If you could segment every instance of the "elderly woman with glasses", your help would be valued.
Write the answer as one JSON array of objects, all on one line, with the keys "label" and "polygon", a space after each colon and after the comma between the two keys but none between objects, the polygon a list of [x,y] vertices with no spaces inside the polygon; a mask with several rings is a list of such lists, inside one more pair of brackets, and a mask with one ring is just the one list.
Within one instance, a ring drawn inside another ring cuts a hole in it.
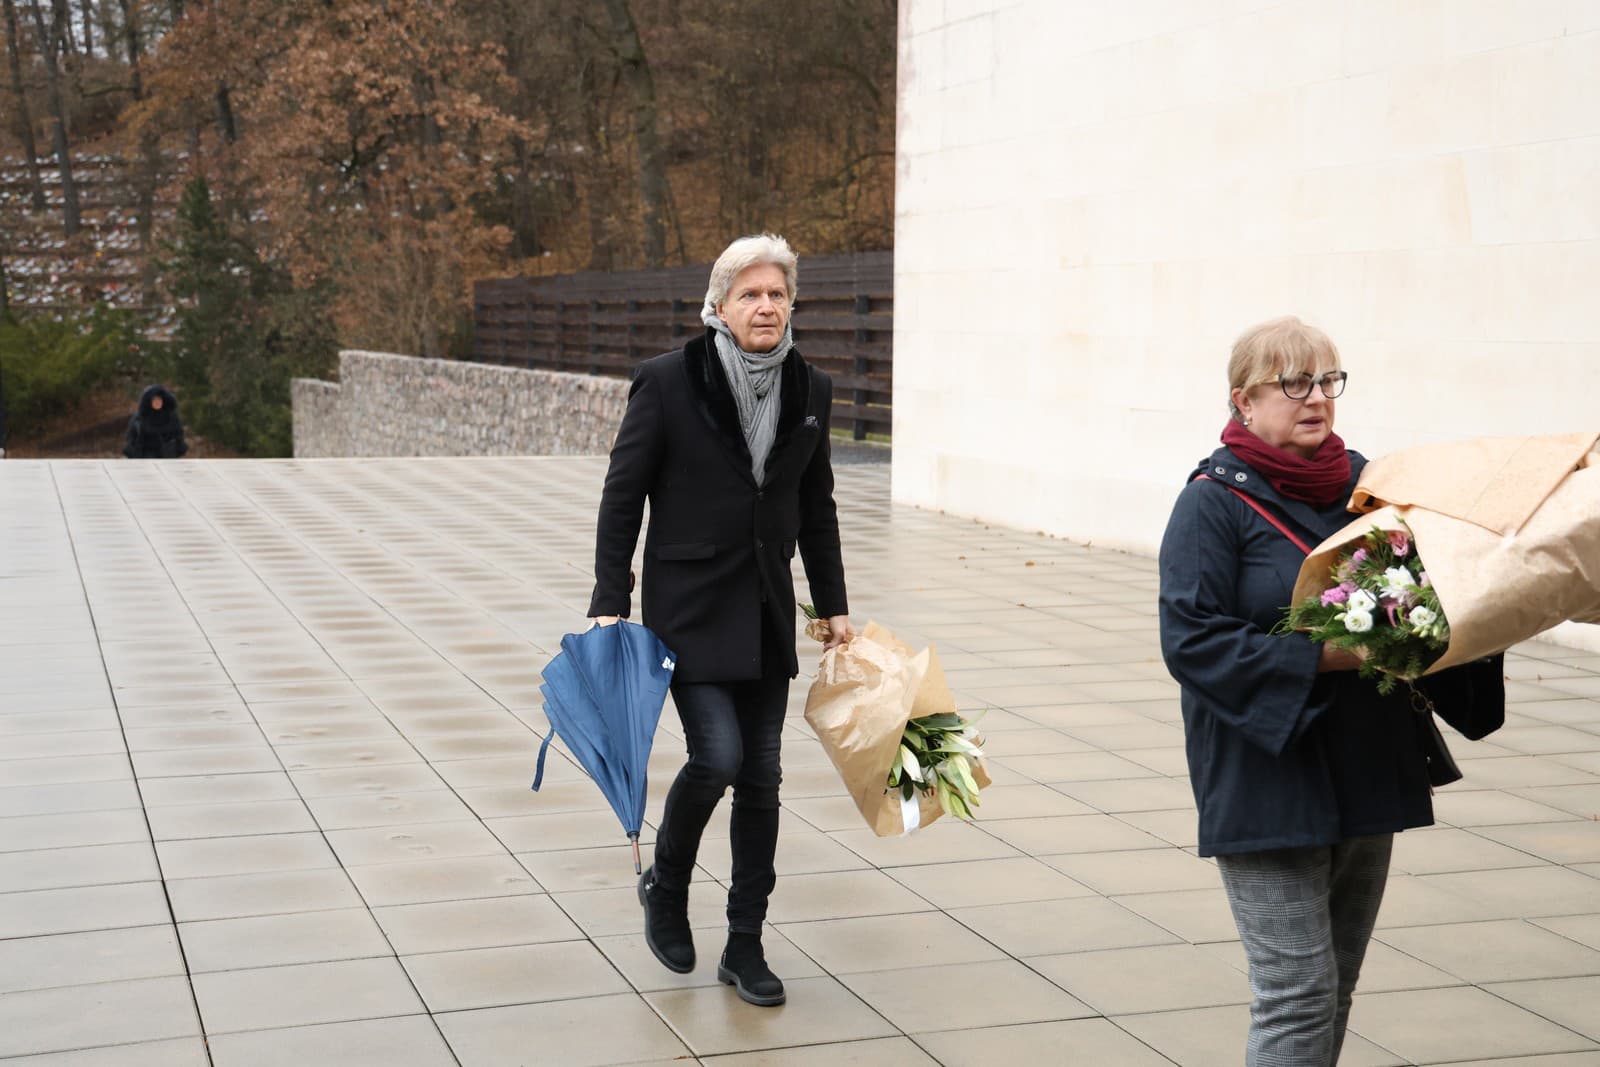
[{"label": "elderly woman with glasses", "polygon": [[850,640],[849,623],[829,447],[830,378],[804,361],[793,345],[791,314],[797,289],[797,258],[783,238],[765,234],[733,241],[713,266],[701,317],[707,329],[681,349],[647,360],[638,369],[610,459],[598,517],[592,618],[604,626],[629,613],[632,560],[646,501],[651,505],[642,580],[643,619],[677,656],[671,693],[684,730],[688,759],[668,792],[650,867],[639,880],[647,946],[665,967],[682,974],[694,969],[696,956],[686,905],[701,836],[720,798],[731,787],[732,868],[727,901],[728,939],[716,973],[746,1001],[765,1007],[785,1002],[784,985],[766,964],[760,936],[775,880],[774,862],[779,823],[780,743],[791,679],[799,672],[795,644],[796,603],[790,564],[798,547],[816,609],[829,625],[828,649]]},{"label": "elderly woman with glasses", "polygon": [[[1346,503],[1366,461],[1334,433],[1336,403],[1348,378],[1327,335],[1290,316],[1257,325],[1237,339],[1228,368],[1230,417],[1219,448],[1199,464],[1176,502],[1160,551],[1159,622],[1165,663],[1180,685],[1188,764],[1199,816],[1198,853],[1215,857],[1247,959],[1253,999],[1245,1062],[1253,1067],[1319,1067],[1337,1062],[1354,988],[1383,896],[1394,833],[1433,822],[1423,723],[1404,689],[1386,697],[1356,673],[1357,658],[1298,634],[1275,635],[1306,553],[1299,544],[1313,546],[1348,523]],[[1440,673],[1418,684],[1448,721],[1470,737],[1481,737],[1504,721],[1504,680],[1498,658]]]}]

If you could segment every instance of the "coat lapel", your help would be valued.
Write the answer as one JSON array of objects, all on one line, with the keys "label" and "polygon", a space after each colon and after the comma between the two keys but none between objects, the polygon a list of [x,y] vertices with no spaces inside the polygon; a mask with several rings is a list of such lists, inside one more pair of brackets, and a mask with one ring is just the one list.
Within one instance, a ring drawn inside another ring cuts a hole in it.
[{"label": "coat lapel", "polygon": [[[704,335],[689,342],[684,348],[684,366],[695,405],[705,423],[722,445],[724,452],[740,473],[753,483],[751,455],[738,420],[738,413],[721,361],[715,354],[713,332],[709,327]],[[811,397],[811,377],[809,368],[796,350],[792,350],[783,365],[778,425],[774,444],[767,461],[767,481],[773,481],[784,467],[790,453],[803,453],[807,456],[820,428],[815,419],[808,420]]]},{"label": "coat lapel", "polygon": [[712,338],[713,333],[709,327],[704,335],[687,343],[684,348],[684,367],[694,404],[700,416],[721,445],[727,458],[742,475],[753,483],[751,456],[738,420],[737,409],[720,360],[715,356]]}]

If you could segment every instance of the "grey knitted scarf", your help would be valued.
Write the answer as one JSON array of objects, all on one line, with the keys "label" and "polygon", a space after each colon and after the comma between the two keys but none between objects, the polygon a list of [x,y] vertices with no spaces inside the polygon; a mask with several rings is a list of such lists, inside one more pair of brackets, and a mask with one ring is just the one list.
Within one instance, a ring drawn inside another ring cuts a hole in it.
[{"label": "grey knitted scarf", "polygon": [[793,346],[792,321],[787,323],[782,338],[769,353],[749,353],[740,348],[728,326],[717,314],[714,306],[707,302],[702,311],[702,321],[714,330],[717,352],[730,385],[742,430],[752,458],[752,472],[758,486],[764,482],[766,462],[775,439],[781,400],[781,366]]}]

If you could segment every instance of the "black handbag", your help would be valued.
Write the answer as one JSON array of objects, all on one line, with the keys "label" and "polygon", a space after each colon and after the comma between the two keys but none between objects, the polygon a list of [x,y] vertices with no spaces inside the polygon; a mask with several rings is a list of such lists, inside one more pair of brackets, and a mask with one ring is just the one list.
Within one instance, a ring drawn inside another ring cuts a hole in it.
[{"label": "black handbag", "polygon": [[1445,740],[1436,723],[1433,704],[1425,694],[1412,686],[1412,707],[1417,725],[1420,744],[1425,758],[1430,790],[1462,779],[1463,774],[1450,752]]}]

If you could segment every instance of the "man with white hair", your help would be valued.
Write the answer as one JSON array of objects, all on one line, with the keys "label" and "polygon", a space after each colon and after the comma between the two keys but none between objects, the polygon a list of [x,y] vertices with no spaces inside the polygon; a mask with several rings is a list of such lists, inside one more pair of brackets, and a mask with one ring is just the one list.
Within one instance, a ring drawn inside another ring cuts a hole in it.
[{"label": "man with white hair", "polygon": [[784,1003],[784,986],[766,965],[760,937],[772,888],[779,816],[780,744],[790,682],[799,673],[795,647],[796,604],[790,563],[798,547],[816,609],[828,621],[830,648],[851,636],[828,445],[832,381],[794,349],[791,316],[797,289],[797,258],[783,237],[763,234],[734,240],[713,266],[702,315],[707,331],[681,348],[640,364],[610,459],[598,517],[594,591],[589,613],[602,626],[627,616],[630,606],[630,567],[647,499],[651,509],[642,582],[643,620],[677,656],[672,692],[683,726],[689,758],[669,790],[651,864],[638,883],[648,945],[663,965],[680,974],[694,969],[695,952],[687,914],[688,891],[701,835],[720,797],[732,785],[732,870],[727,909],[729,935],[717,976],[749,1003],[766,1006]]}]

